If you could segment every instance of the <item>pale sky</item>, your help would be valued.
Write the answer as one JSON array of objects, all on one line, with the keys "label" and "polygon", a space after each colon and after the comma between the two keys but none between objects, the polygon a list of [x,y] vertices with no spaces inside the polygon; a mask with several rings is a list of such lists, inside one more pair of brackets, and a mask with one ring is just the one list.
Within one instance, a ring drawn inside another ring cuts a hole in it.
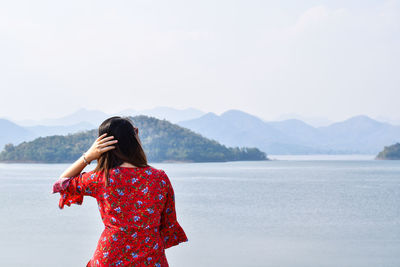
[{"label": "pale sky", "polygon": [[294,113],[304,116],[325,117],[335,121],[361,114],[399,119],[400,79],[400,0],[376,1],[361,0],[301,1],[204,0],[200,1],[175,0],[163,1],[142,0],[136,1],[56,1],[22,1],[14,0],[0,2],[0,116],[15,119],[33,119],[63,116],[83,107],[111,113],[126,109],[143,109],[161,106],[180,108],[191,107],[218,114],[229,109],[239,109],[266,119],[273,119],[282,114]]}]

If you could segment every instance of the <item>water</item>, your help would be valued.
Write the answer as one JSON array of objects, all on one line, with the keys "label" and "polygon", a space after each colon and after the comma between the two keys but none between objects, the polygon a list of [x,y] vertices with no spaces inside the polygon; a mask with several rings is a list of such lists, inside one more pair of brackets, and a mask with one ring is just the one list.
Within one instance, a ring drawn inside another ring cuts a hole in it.
[{"label": "water", "polygon": [[[381,267],[400,267],[400,161],[375,161],[367,158],[325,159],[310,158],[290,159],[261,162],[200,163],[186,164],[151,164],[155,167],[165,169],[175,189],[178,220],[187,234],[189,242],[165,250],[171,267],[256,266],[318,266]],[[0,266],[84,266],[92,255],[103,227],[95,200],[86,196],[81,207],[76,205],[59,210],[58,206],[59,194],[50,195],[51,185],[68,165],[62,164],[0,164],[0,236]]]}]

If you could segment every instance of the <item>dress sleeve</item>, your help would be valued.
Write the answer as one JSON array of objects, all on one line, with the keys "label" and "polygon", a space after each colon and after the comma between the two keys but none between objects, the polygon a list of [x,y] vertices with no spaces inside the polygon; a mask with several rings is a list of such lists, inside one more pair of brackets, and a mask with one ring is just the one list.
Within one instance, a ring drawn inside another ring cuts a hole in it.
[{"label": "dress sleeve", "polygon": [[173,246],[177,245],[182,242],[189,241],[184,231],[180,225],[177,220],[175,205],[175,197],[173,188],[171,183],[167,175],[163,171],[163,181],[165,181],[166,186],[167,190],[166,199],[165,205],[161,215],[160,229],[160,233],[162,238],[164,242],[164,248],[166,249]]},{"label": "dress sleeve", "polygon": [[97,183],[97,178],[96,174],[92,172],[84,172],[76,176],[61,178],[53,184],[53,193],[60,193],[59,208],[63,209],[64,205],[71,206],[71,204],[75,204],[82,205],[84,195],[95,197],[96,193]]}]

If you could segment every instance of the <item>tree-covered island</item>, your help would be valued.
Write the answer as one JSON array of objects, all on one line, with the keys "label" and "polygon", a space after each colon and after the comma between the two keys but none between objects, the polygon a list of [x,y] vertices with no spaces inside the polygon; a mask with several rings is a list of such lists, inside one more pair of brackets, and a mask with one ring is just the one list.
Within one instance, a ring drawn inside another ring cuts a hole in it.
[{"label": "tree-covered island", "polygon": [[379,152],[379,153],[376,157],[376,159],[385,160],[400,160],[400,143],[397,143],[390,146],[385,146],[383,151]]},{"label": "tree-covered island", "polygon": [[[259,160],[268,160],[266,153],[263,152],[256,148],[238,147],[227,147],[214,140],[208,139],[186,128],[181,127],[168,121],[142,115],[131,118],[135,125],[139,130],[140,139],[147,156],[149,162],[166,162],[170,161],[189,162],[213,162],[236,161]],[[7,144],[4,149],[0,154],[0,162],[23,162],[46,163],[67,163],[72,162],[81,156],[81,154],[87,150],[97,137],[97,129],[66,135],[57,135],[44,137],[40,137],[30,142],[24,142],[17,145]]]}]

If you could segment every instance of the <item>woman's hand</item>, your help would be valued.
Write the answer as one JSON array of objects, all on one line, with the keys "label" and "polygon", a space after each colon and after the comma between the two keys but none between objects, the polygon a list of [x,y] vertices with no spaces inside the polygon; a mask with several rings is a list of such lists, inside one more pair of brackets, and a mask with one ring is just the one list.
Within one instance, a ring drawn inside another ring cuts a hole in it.
[{"label": "woman's hand", "polygon": [[[85,156],[86,160],[90,162],[91,161],[97,159],[103,153],[110,150],[115,148],[114,144],[118,142],[118,140],[111,140],[114,138],[113,136],[105,137],[108,134],[104,134],[100,136],[99,136],[89,149],[85,154]],[[63,174],[61,174],[60,178],[70,177],[75,176],[80,174],[82,170],[86,167],[86,163],[83,161],[82,156],[72,164],[69,168],[65,170]]]},{"label": "woman's hand", "polygon": [[114,144],[118,142],[118,140],[111,140],[115,137],[113,136],[104,137],[108,134],[106,133],[98,137],[89,149],[85,154],[86,159],[90,162],[99,158],[101,154],[115,148]]}]

